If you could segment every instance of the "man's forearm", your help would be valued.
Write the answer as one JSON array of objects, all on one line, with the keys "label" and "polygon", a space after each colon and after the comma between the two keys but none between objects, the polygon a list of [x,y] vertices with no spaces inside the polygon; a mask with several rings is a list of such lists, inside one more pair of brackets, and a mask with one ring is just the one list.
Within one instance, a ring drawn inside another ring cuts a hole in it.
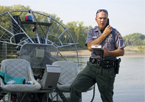
[{"label": "man's forearm", "polygon": [[124,54],[124,48],[120,48],[122,49],[117,49],[113,51],[104,51],[104,57],[108,56],[113,57],[123,56]]}]

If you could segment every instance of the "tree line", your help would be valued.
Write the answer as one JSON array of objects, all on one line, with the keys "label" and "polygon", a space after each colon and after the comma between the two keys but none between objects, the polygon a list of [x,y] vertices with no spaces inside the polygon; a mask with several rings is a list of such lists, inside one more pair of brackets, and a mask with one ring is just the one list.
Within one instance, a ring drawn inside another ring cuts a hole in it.
[{"label": "tree line", "polygon": [[140,46],[144,45],[145,47],[145,35],[144,35],[140,33],[132,33],[134,34],[130,34],[123,37],[124,40],[126,45],[129,46]]}]

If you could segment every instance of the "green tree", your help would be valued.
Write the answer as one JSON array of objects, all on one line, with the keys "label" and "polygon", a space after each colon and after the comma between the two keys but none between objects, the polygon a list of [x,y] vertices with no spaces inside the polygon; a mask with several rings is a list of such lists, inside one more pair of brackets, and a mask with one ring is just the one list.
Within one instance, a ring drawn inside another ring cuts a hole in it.
[{"label": "green tree", "polygon": [[74,22],[70,22],[65,25],[69,28],[70,33],[73,35],[75,35],[76,39],[79,43],[79,48],[86,48],[85,44],[88,30],[93,27],[90,27],[92,26],[87,27],[83,25],[84,23],[83,22],[73,21]]},{"label": "green tree", "polygon": [[140,33],[132,33],[134,34],[130,34],[123,37],[124,41],[125,41],[126,45],[136,46],[141,45],[145,45],[145,40],[144,42],[145,38],[145,35],[144,35]]}]

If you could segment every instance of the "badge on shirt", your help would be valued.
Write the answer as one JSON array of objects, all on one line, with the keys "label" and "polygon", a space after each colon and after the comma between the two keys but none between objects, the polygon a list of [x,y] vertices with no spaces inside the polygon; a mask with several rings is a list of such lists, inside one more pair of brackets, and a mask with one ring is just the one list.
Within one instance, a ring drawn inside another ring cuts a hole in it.
[{"label": "badge on shirt", "polygon": [[113,37],[112,36],[111,32],[109,35],[109,38]]}]

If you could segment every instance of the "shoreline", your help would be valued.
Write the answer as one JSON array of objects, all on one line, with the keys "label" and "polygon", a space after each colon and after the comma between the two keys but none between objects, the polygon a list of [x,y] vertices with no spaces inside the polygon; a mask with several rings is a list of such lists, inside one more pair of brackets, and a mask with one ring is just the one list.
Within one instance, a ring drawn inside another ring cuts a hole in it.
[{"label": "shoreline", "polygon": [[[125,50],[125,52],[124,56],[119,56],[122,57],[145,57],[145,52],[137,52],[133,50]],[[81,57],[90,57],[91,53],[89,50],[78,50],[78,56]],[[74,51],[62,51],[61,54],[65,56],[76,56],[76,52]]]},{"label": "shoreline", "polygon": [[[125,51],[125,52],[124,56],[120,56],[123,57],[145,57],[145,52],[143,53],[136,53],[133,51]],[[91,53],[90,51],[86,50],[79,50],[78,53],[79,57],[90,57]]]}]

